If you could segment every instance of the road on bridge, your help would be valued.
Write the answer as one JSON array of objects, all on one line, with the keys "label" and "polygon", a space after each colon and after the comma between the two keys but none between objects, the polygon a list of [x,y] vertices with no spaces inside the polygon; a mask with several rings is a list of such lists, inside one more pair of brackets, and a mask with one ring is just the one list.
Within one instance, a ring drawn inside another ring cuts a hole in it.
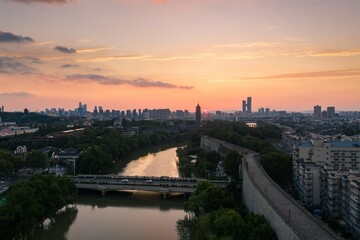
[{"label": "road on bridge", "polygon": [[[77,184],[75,185],[79,188],[99,190],[103,192],[107,191],[118,190],[136,190],[151,191],[160,192],[166,194],[172,192],[191,193],[195,191],[197,183],[206,179],[183,178],[169,177],[164,176],[162,177],[138,176],[132,176],[110,175],[78,175],[69,177]],[[227,187],[228,181],[210,180],[210,182],[219,187]]]}]

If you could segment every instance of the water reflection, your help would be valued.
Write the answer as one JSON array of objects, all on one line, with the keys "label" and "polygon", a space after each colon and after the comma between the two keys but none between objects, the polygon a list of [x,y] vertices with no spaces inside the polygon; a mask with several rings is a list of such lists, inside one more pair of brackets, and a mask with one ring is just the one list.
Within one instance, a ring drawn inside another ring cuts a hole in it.
[{"label": "water reflection", "polygon": [[72,207],[68,209],[59,213],[50,224],[40,231],[36,231],[32,239],[41,240],[50,240],[48,239],[57,240],[67,240],[66,236],[71,226],[74,222],[76,218],[78,213],[78,209],[76,207]]},{"label": "water reflection", "polygon": [[150,153],[145,156],[139,158],[128,163],[124,169],[118,173],[121,175],[127,175],[150,176],[160,176],[179,177],[178,169],[177,167],[176,148],[172,148],[154,153]]},{"label": "water reflection", "polygon": [[[51,224],[48,229],[38,230],[32,239],[37,240],[53,239],[56,240],[76,240],[80,239],[93,240],[103,239],[110,240],[114,239],[138,240],[147,239],[168,240],[177,239],[176,220],[181,219],[186,215],[183,209],[184,196],[181,194],[170,194],[165,200],[160,193],[135,191],[127,192],[107,192],[103,198],[98,191],[81,191],[75,201],[76,209],[72,209],[60,214],[55,217],[55,224]],[[168,176],[179,177],[176,162],[176,148],[172,148],[155,153],[150,153],[133,161],[129,162],[119,174],[126,175],[151,176]]]},{"label": "water reflection", "polygon": [[153,209],[157,209],[161,211],[168,211],[174,209],[179,210],[183,210],[184,194],[172,194],[168,195],[166,199],[163,199],[161,194],[157,193],[136,191],[130,192],[108,192],[104,198],[98,191],[90,191],[82,190],[79,195],[76,199],[76,205],[82,205],[94,207],[98,208],[117,207],[138,208]]}]

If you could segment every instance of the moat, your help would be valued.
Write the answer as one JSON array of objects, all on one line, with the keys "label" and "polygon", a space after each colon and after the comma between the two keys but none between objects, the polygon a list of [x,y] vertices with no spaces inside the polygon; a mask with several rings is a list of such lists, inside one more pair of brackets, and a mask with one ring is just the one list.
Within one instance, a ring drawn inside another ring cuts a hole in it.
[{"label": "moat", "polygon": [[[183,209],[184,198],[182,194],[174,194],[165,199],[158,193],[140,192],[136,191],[130,192],[108,192],[104,198],[99,192],[85,191],[81,191],[75,201],[76,207],[65,211],[61,213],[54,219],[54,223],[48,225],[43,229],[37,230],[32,239],[37,240],[44,239],[65,240],[86,239],[90,240],[101,239],[162,239],[166,240],[177,239],[176,220],[183,218],[186,213]],[[119,174],[124,175],[153,176],[166,176],[179,177],[176,162],[176,148],[169,149],[149,154],[129,162]]]}]

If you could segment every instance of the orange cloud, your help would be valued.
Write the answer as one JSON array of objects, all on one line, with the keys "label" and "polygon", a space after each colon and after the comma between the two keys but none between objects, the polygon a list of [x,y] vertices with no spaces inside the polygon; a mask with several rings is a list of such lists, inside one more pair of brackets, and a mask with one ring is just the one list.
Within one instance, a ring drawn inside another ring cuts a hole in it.
[{"label": "orange cloud", "polygon": [[355,56],[360,55],[360,48],[358,49],[338,49],[322,51],[313,52],[309,53],[310,56],[317,57],[338,57]]},{"label": "orange cloud", "polygon": [[271,47],[278,46],[282,44],[282,42],[244,42],[246,43],[241,43],[223,44],[215,45],[212,47],[219,48],[246,48],[263,47]]},{"label": "orange cloud", "polygon": [[331,78],[338,77],[336,78],[355,77],[359,77],[360,75],[360,68],[356,68],[354,69],[331,70],[329,71],[307,72],[297,73],[282,74],[267,76],[259,77],[241,78],[244,79],[287,79],[308,78]]},{"label": "orange cloud", "polygon": [[100,48],[95,48],[79,49],[78,48],[77,53],[89,53],[101,51],[114,49],[114,47],[98,47]]},{"label": "orange cloud", "polygon": [[121,55],[119,56],[113,56],[97,57],[86,59],[77,60],[77,62],[104,62],[114,60],[139,60],[146,59],[152,56],[148,55]]}]

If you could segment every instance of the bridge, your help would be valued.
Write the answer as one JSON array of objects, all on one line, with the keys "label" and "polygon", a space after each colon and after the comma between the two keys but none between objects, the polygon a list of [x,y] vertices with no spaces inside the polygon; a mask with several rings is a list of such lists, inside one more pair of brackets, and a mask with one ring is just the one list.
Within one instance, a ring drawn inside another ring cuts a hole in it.
[{"label": "bridge", "polygon": [[[148,176],[132,176],[110,175],[78,175],[69,177],[75,182],[77,189],[83,189],[96,190],[101,191],[102,195],[104,195],[109,191],[121,191],[132,190],[147,191],[158,192],[162,194],[164,198],[171,193],[193,193],[196,189],[197,183],[206,179],[188,178],[170,177],[164,176],[160,177]],[[227,186],[228,182],[219,180],[206,180],[217,186],[223,188]]]}]

